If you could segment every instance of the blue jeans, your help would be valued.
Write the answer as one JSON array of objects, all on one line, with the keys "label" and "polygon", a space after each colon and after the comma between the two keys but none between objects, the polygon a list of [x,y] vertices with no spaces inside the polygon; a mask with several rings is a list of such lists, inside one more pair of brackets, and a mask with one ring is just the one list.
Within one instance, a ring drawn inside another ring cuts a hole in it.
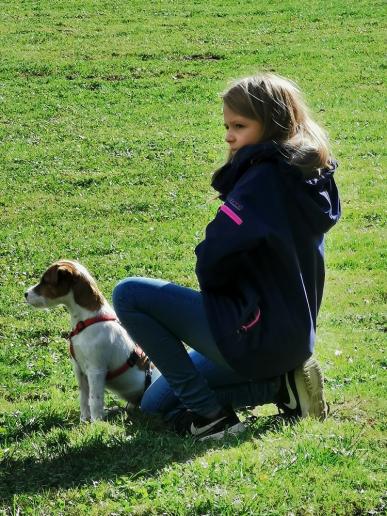
[{"label": "blue jeans", "polygon": [[[166,420],[171,419],[180,409],[187,408],[201,415],[209,417],[218,413],[222,406],[231,406],[238,408],[274,402],[280,383],[279,378],[261,381],[251,381],[238,375],[226,362],[217,347],[208,324],[201,293],[194,290],[161,280],[145,278],[128,278],[118,283],[113,293],[113,304],[119,319],[133,340],[139,344],[163,374],[147,390],[142,398],[141,408],[144,412],[162,415]],[[195,350],[188,353],[183,342]]]}]

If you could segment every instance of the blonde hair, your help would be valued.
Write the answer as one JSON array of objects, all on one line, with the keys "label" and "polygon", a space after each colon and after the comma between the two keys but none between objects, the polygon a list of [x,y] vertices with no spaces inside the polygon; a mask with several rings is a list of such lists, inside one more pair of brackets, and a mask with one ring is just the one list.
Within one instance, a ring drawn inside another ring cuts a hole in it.
[{"label": "blonde hair", "polygon": [[295,83],[283,77],[269,73],[263,73],[236,81],[221,95],[225,104],[233,111],[247,118],[258,120],[263,124],[263,133],[261,141],[272,141],[281,145],[288,162],[300,168],[307,177],[314,173],[321,168],[329,167],[331,154],[326,133],[312,118],[299,89]]}]

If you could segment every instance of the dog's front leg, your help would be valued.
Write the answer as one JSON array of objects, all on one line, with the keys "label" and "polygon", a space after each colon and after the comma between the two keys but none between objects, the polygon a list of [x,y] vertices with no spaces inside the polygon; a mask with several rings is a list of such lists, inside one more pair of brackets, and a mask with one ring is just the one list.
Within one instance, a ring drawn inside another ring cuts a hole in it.
[{"label": "dog's front leg", "polygon": [[81,414],[80,418],[82,422],[90,420],[89,392],[89,386],[87,377],[82,372],[77,362],[73,361],[73,369],[78,383],[80,399],[80,410]]},{"label": "dog's front leg", "polygon": [[103,420],[104,396],[106,370],[92,369],[88,371],[89,395],[89,402],[91,417],[91,421],[98,420]]}]

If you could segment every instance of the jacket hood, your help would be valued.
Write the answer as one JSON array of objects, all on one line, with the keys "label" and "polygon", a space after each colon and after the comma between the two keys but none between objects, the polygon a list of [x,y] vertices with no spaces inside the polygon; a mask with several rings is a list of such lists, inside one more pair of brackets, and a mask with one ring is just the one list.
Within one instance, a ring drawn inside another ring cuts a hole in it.
[{"label": "jacket hood", "polygon": [[294,190],[294,197],[306,221],[315,233],[326,233],[332,226],[336,224],[341,215],[341,206],[338,191],[333,177],[338,165],[336,161],[332,159],[330,168],[320,169],[316,178],[310,179],[304,179],[301,172],[296,169],[283,172],[290,172],[289,177],[293,171]]},{"label": "jacket hood", "polygon": [[339,220],[341,213],[340,201],[336,185],[333,177],[338,165],[336,161],[332,159],[330,167],[316,171],[316,178],[306,179],[300,169],[288,163],[285,149],[280,145],[273,142],[265,142],[260,144],[246,146],[236,152],[232,159],[214,173],[212,187],[220,193],[220,199],[224,201],[244,172],[253,165],[265,161],[276,161],[283,174],[285,182],[288,186],[288,194],[293,197],[314,233],[325,233]]}]

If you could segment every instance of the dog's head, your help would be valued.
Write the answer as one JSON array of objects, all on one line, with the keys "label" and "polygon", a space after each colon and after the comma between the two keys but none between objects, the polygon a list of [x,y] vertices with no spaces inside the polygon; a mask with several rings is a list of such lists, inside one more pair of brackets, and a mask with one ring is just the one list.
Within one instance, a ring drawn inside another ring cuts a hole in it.
[{"label": "dog's head", "polygon": [[25,293],[26,302],[37,308],[49,308],[61,304],[69,305],[72,300],[81,307],[94,311],[99,309],[105,301],[97,286],[95,281],[84,267],[77,262],[69,260],[61,260],[51,265],[43,274],[39,283],[28,289]]}]

